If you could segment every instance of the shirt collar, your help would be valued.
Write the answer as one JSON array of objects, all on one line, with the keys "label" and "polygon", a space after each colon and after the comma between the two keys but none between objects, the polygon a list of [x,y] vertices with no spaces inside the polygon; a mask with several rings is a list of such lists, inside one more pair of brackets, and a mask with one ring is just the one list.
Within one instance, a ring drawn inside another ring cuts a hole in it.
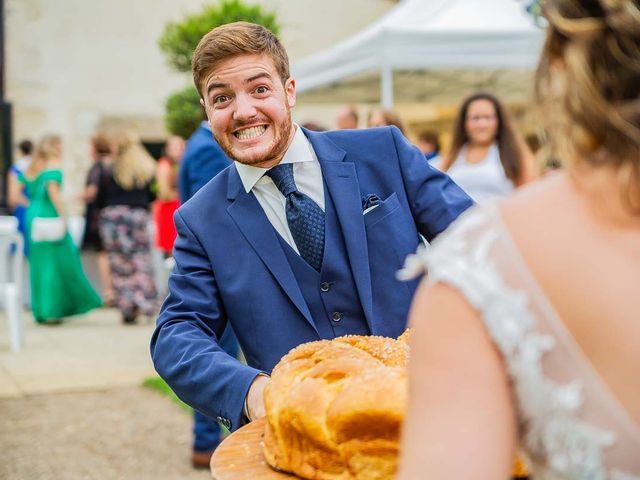
[{"label": "shirt collar", "polygon": [[[282,159],[279,163],[296,163],[313,161],[314,159],[310,145],[301,128],[294,124],[296,131],[293,140]],[[237,170],[243,185],[246,192],[250,192],[255,185],[264,175],[269,169],[247,165],[234,161]]]}]

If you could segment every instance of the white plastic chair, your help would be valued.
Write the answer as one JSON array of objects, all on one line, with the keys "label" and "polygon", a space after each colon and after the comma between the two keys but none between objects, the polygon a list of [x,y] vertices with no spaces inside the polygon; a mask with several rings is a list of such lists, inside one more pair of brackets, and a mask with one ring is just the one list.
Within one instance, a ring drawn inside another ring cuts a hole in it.
[{"label": "white plastic chair", "polygon": [[23,239],[18,229],[18,223],[16,218],[11,216],[0,216],[0,301],[5,310],[9,325],[11,351],[18,352],[22,349],[23,338],[21,297],[23,253]]}]

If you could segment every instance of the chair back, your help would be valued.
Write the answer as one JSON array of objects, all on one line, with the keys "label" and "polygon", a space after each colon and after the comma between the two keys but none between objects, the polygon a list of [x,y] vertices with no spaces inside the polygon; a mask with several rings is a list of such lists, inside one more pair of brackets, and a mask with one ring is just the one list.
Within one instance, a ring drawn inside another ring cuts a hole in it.
[{"label": "chair back", "polygon": [[18,223],[17,218],[8,216],[0,216],[0,301],[6,312],[6,316],[9,325],[11,351],[18,352],[22,349],[23,340],[21,294],[23,254],[23,241],[22,236],[18,230]]},{"label": "chair back", "polygon": [[0,285],[4,287],[7,282],[11,282],[19,287],[21,284],[21,280],[23,257],[23,240],[22,236],[18,230],[18,222],[16,217],[10,216],[0,216]]}]

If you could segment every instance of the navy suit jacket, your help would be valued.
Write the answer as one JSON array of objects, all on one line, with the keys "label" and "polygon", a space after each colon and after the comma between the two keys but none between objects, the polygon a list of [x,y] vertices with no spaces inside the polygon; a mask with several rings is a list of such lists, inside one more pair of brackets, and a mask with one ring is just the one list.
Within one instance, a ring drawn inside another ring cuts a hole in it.
[{"label": "navy suit jacket", "polygon": [[[232,165],[219,174],[176,212],[175,221],[178,232],[174,250],[176,266],[169,280],[169,295],[162,308],[152,340],[151,351],[156,370],[185,402],[234,429],[241,425],[243,402],[252,381],[260,371],[269,372],[285,353],[299,344],[319,339],[315,324],[276,233],[253,194],[245,192],[236,168]],[[321,132],[303,131],[310,141],[319,160],[326,187],[334,202],[346,245],[349,261],[368,326],[372,334],[396,337],[404,330],[409,306],[418,281],[401,283],[395,278],[407,255],[415,252],[421,241],[419,233],[430,241],[472,204],[471,199],[444,174],[429,165],[420,151],[408,143],[395,126],[365,130]],[[227,322],[231,322],[249,365],[243,365],[222,351],[217,342]],[[362,199],[373,194],[383,201],[364,216]]]},{"label": "navy suit jacket", "polygon": [[211,130],[201,124],[188,140],[183,159],[180,166],[178,182],[178,187],[181,203],[185,203],[189,199],[212,178],[229,165],[231,161],[213,138]]}]

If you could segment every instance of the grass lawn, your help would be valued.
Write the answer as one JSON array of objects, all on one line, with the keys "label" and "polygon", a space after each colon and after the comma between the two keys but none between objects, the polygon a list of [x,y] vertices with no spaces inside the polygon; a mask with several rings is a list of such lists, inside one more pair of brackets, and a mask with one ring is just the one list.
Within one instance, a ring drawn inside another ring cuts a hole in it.
[{"label": "grass lawn", "polygon": [[[143,387],[154,390],[168,397],[183,410],[190,414],[194,411],[190,406],[180,400],[163,379],[157,376],[153,376],[146,379],[143,383]],[[230,431],[220,424],[220,427],[224,436],[228,435]]]},{"label": "grass lawn", "polygon": [[163,379],[157,376],[153,376],[146,379],[143,383],[143,387],[149,388],[169,397],[173,401],[183,409],[186,413],[192,413],[192,408],[180,400]]}]

